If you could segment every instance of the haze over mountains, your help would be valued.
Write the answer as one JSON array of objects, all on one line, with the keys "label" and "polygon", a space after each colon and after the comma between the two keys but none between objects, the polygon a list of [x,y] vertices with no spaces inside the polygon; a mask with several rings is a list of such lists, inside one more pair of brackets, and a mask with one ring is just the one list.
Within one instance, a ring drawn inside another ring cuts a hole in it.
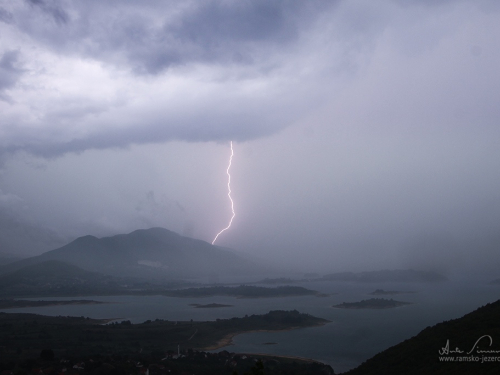
[{"label": "haze over mountains", "polygon": [[22,218],[17,217],[3,209],[0,204],[0,263],[2,258],[11,258],[15,257],[22,258],[39,254],[59,247],[69,242],[69,237],[64,237],[42,226],[33,224]]},{"label": "haze over mountains", "polygon": [[[3,292],[13,293],[18,289],[27,293],[23,285],[23,280],[29,285],[39,284],[50,285],[50,290],[63,288],[94,288],[100,283],[100,288],[118,288],[119,285],[136,284],[147,280],[156,282],[185,280],[189,279],[198,282],[225,282],[227,277],[237,277],[239,283],[243,279],[253,281],[263,276],[273,276],[287,271],[261,261],[250,260],[230,249],[218,247],[204,241],[182,236],[172,231],[159,227],[137,230],[130,233],[100,238],[89,235],[81,237],[63,246],[36,256],[19,260],[9,258],[0,267],[0,282]],[[344,281],[369,282],[400,281],[417,282],[442,281],[447,279],[436,273],[407,269],[405,270],[386,270],[357,273],[347,272],[334,273],[307,279],[297,279],[294,281]],[[278,278],[268,280],[292,282],[291,278]],[[131,278],[144,279],[131,282]],[[36,292],[30,288],[29,293]]]},{"label": "haze over mountains", "polygon": [[153,277],[169,279],[176,278],[203,277],[212,277],[222,275],[242,275],[261,272],[263,268],[229,250],[215,246],[203,241],[185,237],[163,228],[153,228],[144,230],[137,230],[132,233],[100,238],[89,236],[80,237],[66,245],[34,257],[28,258],[12,263],[2,268],[3,272],[11,272],[24,267],[51,260],[65,262],[79,267],[85,270],[114,276],[127,277]]}]

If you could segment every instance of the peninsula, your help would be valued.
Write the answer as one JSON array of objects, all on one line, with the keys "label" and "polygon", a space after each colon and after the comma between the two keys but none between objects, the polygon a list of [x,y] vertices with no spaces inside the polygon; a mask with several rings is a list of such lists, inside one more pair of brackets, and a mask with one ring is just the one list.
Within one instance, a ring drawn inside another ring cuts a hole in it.
[{"label": "peninsula", "polygon": [[220,304],[216,303],[211,303],[209,304],[190,304],[190,306],[192,306],[195,308],[215,308],[228,307],[232,307],[233,305]]},{"label": "peninsula", "polygon": [[231,344],[231,338],[238,334],[253,331],[277,331],[324,325],[330,321],[295,311],[274,310],[262,315],[249,315],[227,319],[217,319],[213,321],[185,321],[149,320],[140,324],[132,324],[129,320],[107,324],[108,320],[100,320],[81,317],[56,317],[19,313],[0,313],[0,326],[5,327],[0,332],[0,347],[4,348],[4,355],[12,359],[38,357],[42,349],[51,348],[58,357],[65,357],[91,355],[129,355],[140,351],[144,354],[157,352],[164,353],[169,350],[177,351],[178,345],[182,348],[190,348],[199,350],[214,349]]}]

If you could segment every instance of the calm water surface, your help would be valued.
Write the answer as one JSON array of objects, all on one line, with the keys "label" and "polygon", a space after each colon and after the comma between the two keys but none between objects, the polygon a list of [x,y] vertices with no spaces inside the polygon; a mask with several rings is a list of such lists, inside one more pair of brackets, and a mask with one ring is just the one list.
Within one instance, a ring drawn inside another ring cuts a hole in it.
[{"label": "calm water surface", "polygon": [[[109,303],[98,305],[74,305],[0,310],[7,312],[26,312],[56,316],[82,316],[94,318],[112,318],[140,323],[148,319],[185,320],[211,320],[266,313],[271,310],[296,310],[330,320],[328,325],[281,332],[255,332],[238,335],[234,339],[234,345],[224,348],[233,352],[262,353],[297,356],[316,359],[331,365],[337,373],[355,367],[378,352],[413,336],[426,327],[443,321],[460,317],[487,303],[500,299],[500,287],[462,282],[447,282],[434,284],[388,283],[367,284],[334,282],[312,282],[301,284],[305,287],[329,294],[328,298],[311,296],[278,298],[242,299],[230,297],[180,298],[160,296],[98,296],[85,298]],[[352,302],[373,297],[367,294],[376,289],[412,291],[416,293],[383,297],[414,303],[400,308],[380,310],[349,310],[333,308],[332,305],[344,302]],[[188,306],[195,303],[203,304],[212,303],[229,304],[233,307],[202,309]],[[49,300],[70,300],[76,298],[43,298]]]}]

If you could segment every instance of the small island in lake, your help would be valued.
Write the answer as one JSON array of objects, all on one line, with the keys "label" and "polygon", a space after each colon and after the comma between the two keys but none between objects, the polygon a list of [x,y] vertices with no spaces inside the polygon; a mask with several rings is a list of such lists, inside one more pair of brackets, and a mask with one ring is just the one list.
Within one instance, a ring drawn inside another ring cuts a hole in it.
[{"label": "small island in lake", "polygon": [[209,304],[190,304],[190,306],[192,306],[195,308],[215,308],[228,307],[232,307],[233,305],[220,304],[216,303],[211,303]]},{"label": "small island in lake", "polygon": [[392,299],[376,298],[371,298],[371,299],[359,301],[360,302],[344,302],[340,304],[332,306],[336,308],[351,309],[382,309],[393,308],[411,304],[408,302],[396,301]]},{"label": "small island in lake", "polygon": [[393,295],[404,294],[408,294],[417,293],[413,291],[386,291],[382,289],[376,289],[376,290],[370,293],[367,294],[372,295]]}]

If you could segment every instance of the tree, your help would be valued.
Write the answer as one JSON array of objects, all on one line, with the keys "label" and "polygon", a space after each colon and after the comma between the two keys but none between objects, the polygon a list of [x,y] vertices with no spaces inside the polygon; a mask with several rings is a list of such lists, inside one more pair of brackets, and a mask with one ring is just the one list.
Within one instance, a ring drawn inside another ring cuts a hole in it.
[{"label": "tree", "polygon": [[263,360],[258,360],[255,364],[255,365],[250,368],[250,373],[245,373],[245,375],[264,375],[264,365],[262,361]]}]

